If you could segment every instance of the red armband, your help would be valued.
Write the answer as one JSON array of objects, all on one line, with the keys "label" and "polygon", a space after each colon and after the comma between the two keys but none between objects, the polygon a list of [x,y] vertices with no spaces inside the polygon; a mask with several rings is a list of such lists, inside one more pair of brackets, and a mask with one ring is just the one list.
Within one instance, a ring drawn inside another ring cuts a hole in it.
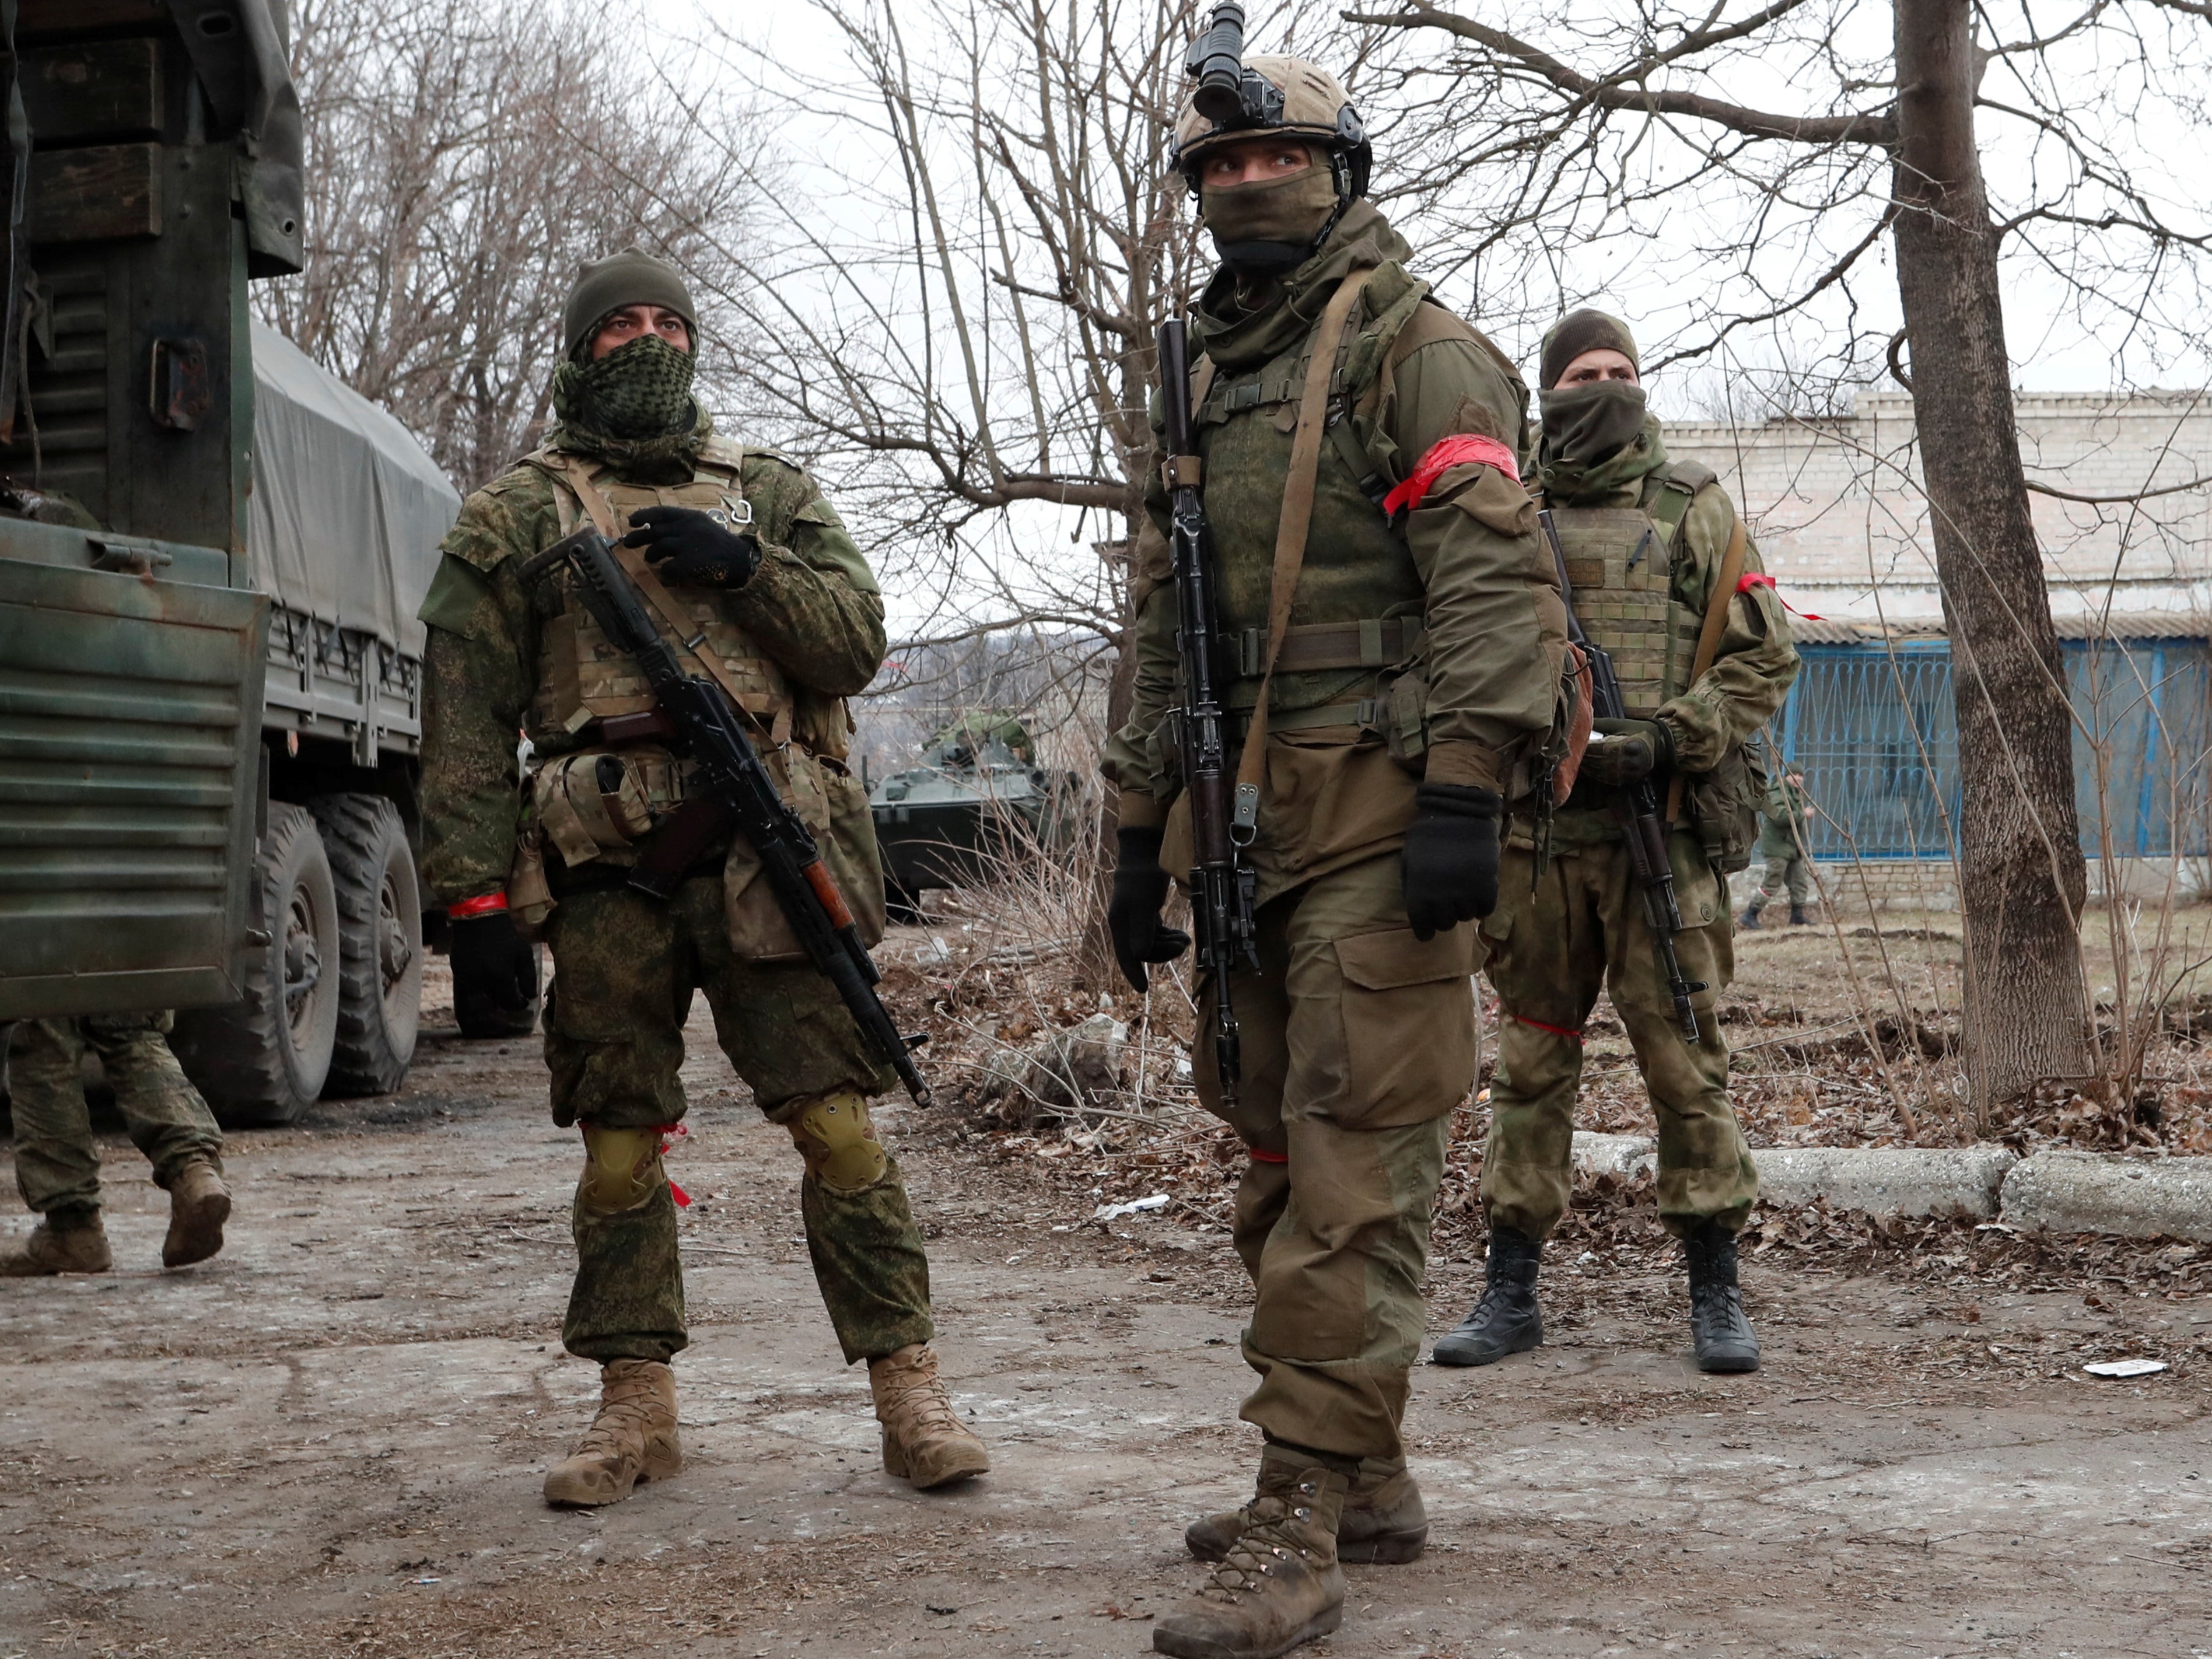
[{"label": "red armband", "polygon": [[1798,611],[1785,600],[1781,599],[1775,580],[1771,576],[1762,573],[1747,573],[1739,580],[1736,589],[1738,594],[1747,593],[1758,587],[1764,587],[1774,592],[1776,599],[1790,611],[1805,620],[1821,621],[1826,619],[1816,614]]},{"label": "red armband", "polygon": [[1389,514],[1418,508],[1439,476],[1455,467],[1470,464],[1488,465],[1519,483],[1516,459],[1510,447],[1492,439],[1475,434],[1457,434],[1440,440],[1422,457],[1411,475],[1385,496],[1382,507]]},{"label": "red armband", "polygon": [[448,907],[448,919],[453,921],[465,920],[489,914],[507,912],[508,906],[507,897],[504,890],[461,901]]}]

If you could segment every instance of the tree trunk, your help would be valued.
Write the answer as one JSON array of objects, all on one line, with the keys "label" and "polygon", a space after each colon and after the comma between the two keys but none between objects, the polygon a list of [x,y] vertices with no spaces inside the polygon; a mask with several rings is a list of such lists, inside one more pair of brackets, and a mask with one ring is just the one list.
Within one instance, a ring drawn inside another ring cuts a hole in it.
[{"label": "tree trunk", "polygon": [[1894,0],[1898,109],[1894,244],[1911,359],[1917,428],[1952,653],[1962,789],[1957,850],[1967,953],[1964,1018],[1966,1065],[1977,1116],[2047,1077],[2087,1078],[2096,1069],[2078,931],[2087,885],[2075,804],[2071,726],[2062,665],[2020,457],[2000,295],[1995,231],[1990,222],[1974,136],[1973,100],[1978,76],[1969,0]]}]

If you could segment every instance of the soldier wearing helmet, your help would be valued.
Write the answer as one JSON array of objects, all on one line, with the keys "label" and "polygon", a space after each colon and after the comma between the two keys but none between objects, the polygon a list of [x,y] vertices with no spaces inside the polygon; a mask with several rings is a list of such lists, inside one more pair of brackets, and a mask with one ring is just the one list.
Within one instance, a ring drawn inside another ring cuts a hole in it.
[{"label": "soldier wearing helmet", "polygon": [[[1562,702],[1565,618],[1518,471],[1526,389],[1495,346],[1433,299],[1407,243],[1365,196],[1370,152],[1358,115],[1335,78],[1304,60],[1217,51],[1223,7],[1191,65],[1200,87],[1178,125],[1177,156],[1222,263],[1194,307],[1193,396],[1218,606],[1233,663],[1231,743],[1241,749],[1265,707],[1258,819],[1247,860],[1255,878],[1258,968],[1231,975],[1246,1060],[1235,1105],[1225,1105],[1204,1034],[1194,1050],[1200,1094],[1248,1146],[1233,1232],[1257,1295],[1243,1353],[1260,1379],[1242,1413],[1265,1437],[1253,1500],[1189,1527],[1191,1553],[1216,1565],[1206,1587],[1156,1627],[1155,1645],[1167,1654],[1272,1656],[1337,1626],[1344,1589],[1339,1562],[1411,1562],[1424,1550],[1427,1523],[1401,1426],[1425,1318],[1420,1284],[1451,1110],[1468,1095],[1478,1059],[1470,978],[1478,963],[1474,921],[1496,905],[1500,817],[1547,773]],[[1104,771],[1120,790],[1119,860],[1109,921],[1121,968],[1135,986],[1188,943],[1159,919],[1172,875],[1191,868],[1189,830],[1164,715],[1176,700],[1176,608],[1164,540],[1166,489],[1156,480],[1139,557],[1134,713],[1109,744]]]}]

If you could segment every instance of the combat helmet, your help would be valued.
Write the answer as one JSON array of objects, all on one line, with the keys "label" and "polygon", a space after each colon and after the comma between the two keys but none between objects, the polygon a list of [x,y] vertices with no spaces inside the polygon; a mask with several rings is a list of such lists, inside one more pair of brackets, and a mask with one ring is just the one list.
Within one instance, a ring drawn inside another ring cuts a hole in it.
[{"label": "combat helmet", "polygon": [[1373,153],[1361,118],[1338,79],[1308,60],[1285,56],[1243,56],[1244,9],[1232,0],[1215,5],[1208,27],[1194,44],[1185,65],[1194,84],[1178,115],[1171,161],[1183,174],[1194,197],[1199,195],[1199,167],[1206,154],[1220,145],[1255,137],[1282,136],[1310,142],[1328,155],[1340,210],[1367,191]]}]

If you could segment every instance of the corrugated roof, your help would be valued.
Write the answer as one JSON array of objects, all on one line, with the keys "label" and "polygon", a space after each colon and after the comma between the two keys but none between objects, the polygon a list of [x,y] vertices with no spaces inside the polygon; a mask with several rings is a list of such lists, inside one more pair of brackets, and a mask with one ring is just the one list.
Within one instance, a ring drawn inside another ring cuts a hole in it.
[{"label": "corrugated roof", "polygon": [[[2119,613],[2101,618],[2077,614],[2055,617],[2057,635],[2062,640],[2076,641],[2094,639],[2205,641],[2212,633],[2205,617],[2182,612]],[[1915,618],[1883,623],[1832,618],[1814,619],[1801,616],[1791,618],[1790,633],[1799,644],[1875,644],[1948,639],[1948,630],[1941,618]]]}]

